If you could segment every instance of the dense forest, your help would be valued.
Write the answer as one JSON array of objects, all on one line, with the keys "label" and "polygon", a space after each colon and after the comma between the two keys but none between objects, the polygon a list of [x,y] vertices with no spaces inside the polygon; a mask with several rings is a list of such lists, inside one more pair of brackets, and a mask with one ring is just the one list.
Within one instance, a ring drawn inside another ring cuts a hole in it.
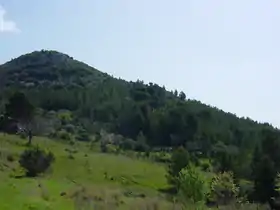
[{"label": "dense forest", "polygon": [[[142,81],[130,82],[115,78],[59,52],[42,50],[23,55],[0,66],[0,112],[5,113],[9,97],[17,91],[24,93],[32,104],[37,108],[36,112],[34,132],[38,135],[56,135],[60,134],[66,136],[65,131],[81,141],[89,141],[89,136],[99,136],[104,132],[117,135],[122,143],[122,147],[143,152],[182,147],[195,157],[209,159],[216,171],[233,171],[235,178],[255,181],[255,192],[267,192],[252,195],[257,201],[267,202],[271,196],[275,196],[274,181],[280,168],[280,156],[278,150],[280,146],[280,132],[267,123],[261,124],[248,118],[239,118],[235,115],[207,105],[195,100],[189,100],[186,93],[177,90],[168,91],[163,87],[153,83],[146,84]],[[263,186],[260,180],[264,179],[265,171],[271,171],[271,179]]]}]

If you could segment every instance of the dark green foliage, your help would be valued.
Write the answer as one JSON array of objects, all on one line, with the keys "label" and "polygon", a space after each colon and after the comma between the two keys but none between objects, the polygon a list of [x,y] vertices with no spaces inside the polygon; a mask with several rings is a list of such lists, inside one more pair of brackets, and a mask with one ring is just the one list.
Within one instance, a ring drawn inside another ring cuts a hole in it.
[{"label": "dark green foliage", "polygon": [[204,162],[200,164],[201,169],[206,172],[209,172],[211,170],[211,166],[210,163],[206,162]]},{"label": "dark green foliage", "polygon": [[263,203],[271,201],[271,198],[279,196],[276,190],[276,184],[275,182],[277,177],[277,173],[280,169],[280,163],[279,165],[280,157],[279,153],[280,145],[280,141],[278,133],[274,130],[268,127],[262,130],[262,134],[263,138],[261,144],[261,146],[257,145],[254,151],[253,155],[252,164],[251,163],[252,169],[252,177],[254,181],[254,199]]},{"label": "dark green foliage", "polygon": [[75,132],[75,126],[71,124],[66,124],[63,128],[69,133],[74,134]]},{"label": "dark green foliage", "polygon": [[21,122],[22,123],[29,123],[32,119],[34,112],[35,108],[34,107],[29,101],[26,97],[24,93],[19,92],[15,92],[9,99],[9,100],[5,107],[6,115]]},{"label": "dark green foliage", "polygon": [[51,152],[47,152],[43,150],[42,150],[37,147],[38,148],[32,148],[25,150],[20,156],[19,163],[25,170],[26,168],[26,175],[32,177],[34,177],[41,173],[45,172],[51,165],[54,160],[54,156]]},{"label": "dark green foliage", "polygon": [[276,170],[279,171],[280,171],[280,138],[279,133],[275,131],[270,128],[267,128],[262,130],[262,137],[263,135],[262,143],[261,148],[262,146],[262,153],[263,155],[267,155],[270,158],[274,165]]},{"label": "dark green foliage", "polygon": [[7,160],[10,162],[14,162],[16,158],[14,154],[8,154],[7,156]]},{"label": "dark green foliage", "polygon": [[175,185],[177,185],[177,181],[179,174],[180,171],[187,166],[190,162],[190,156],[187,150],[182,147],[178,147],[180,148],[174,150],[172,154],[168,170],[168,177],[167,177],[170,184]]},{"label": "dark green foliage", "polygon": [[102,141],[100,143],[100,148],[101,152],[105,153],[108,152],[108,148],[106,142]]},{"label": "dark green foliage", "polygon": [[26,139],[27,138],[27,134],[24,132],[20,132],[19,135],[21,139]]},{"label": "dark green foliage", "polygon": [[217,171],[222,171],[220,172],[229,171],[234,171],[235,173],[236,168],[239,167],[237,162],[237,158],[239,154],[239,149],[236,147],[231,145],[229,146],[226,145],[222,142],[217,142],[219,143],[215,144],[212,150],[212,151],[214,154],[213,158],[215,161],[215,166]]},{"label": "dark green foliage", "polygon": [[245,198],[247,200],[253,200],[253,197],[252,199],[254,192],[254,183],[250,181],[242,180],[240,180],[238,184],[239,188],[239,197]]},{"label": "dark green foliage", "polygon": [[149,150],[149,147],[146,142],[146,138],[143,134],[143,132],[140,132],[138,136],[137,137],[135,144],[135,146],[134,150],[140,152],[145,152]]},{"label": "dark green foliage", "polygon": [[186,96],[184,92],[180,92],[179,97],[181,100],[185,100],[186,98]]},{"label": "dark green foliage", "polygon": [[222,205],[226,205],[236,199],[239,192],[239,188],[238,187],[234,182],[234,180],[232,172],[222,172],[224,173],[219,173],[215,175],[212,179],[210,184],[210,188],[209,201]]},{"label": "dark green foliage", "polygon": [[59,139],[64,140],[70,141],[71,139],[71,134],[64,130],[60,130],[62,131],[59,131],[55,133],[55,137]]},{"label": "dark green foliage", "polygon": [[90,137],[88,133],[85,129],[81,128],[80,130],[79,128],[76,138],[76,140],[81,141],[90,141]]},{"label": "dark green foliage", "polygon": [[[1,89],[0,94],[4,98],[14,89],[20,88],[34,105],[48,111],[69,110],[73,113],[72,120],[64,114],[61,120],[62,128],[73,134],[76,133],[69,124],[76,126],[80,124],[90,133],[94,133],[103,129],[109,132],[120,134],[127,138],[138,140],[140,132],[146,144],[137,144],[135,148],[141,150],[147,150],[147,145],[154,147],[186,146],[190,152],[200,152],[202,156],[209,158],[213,146],[219,141],[223,142],[227,147],[235,146],[242,149],[237,157],[243,157],[234,165],[247,164],[244,160],[249,156],[255,143],[261,140],[260,130],[262,126],[249,119],[239,119],[235,116],[212,107],[201,104],[199,101],[187,100],[185,93],[176,91],[172,93],[153,83],[145,84],[141,81],[129,82],[113,78],[87,65],[77,61],[66,55],[53,51],[42,51],[31,53],[20,57],[7,63],[1,67],[4,80],[5,88]],[[216,158],[216,162],[230,162],[229,158],[225,154],[223,159]],[[83,134],[77,134],[77,139],[85,140]],[[236,158],[231,155],[230,159]]]},{"label": "dark green foliage", "polygon": [[136,145],[135,141],[134,141],[130,139],[123,139],[123,141],[119,143],[121,144],[119,145],[121,149],[126,150],[134,150],[136,146],[135,143]]},{"label": "dark green foliage", "polygon": [[255,198],[256,200],[264,203],[270,201],[270,199],[276,195],[275,186],[276,173],[274,164],[272,160],[267,156],[263,156],[260,160],[256,165],[254,172],[254,188]]}]

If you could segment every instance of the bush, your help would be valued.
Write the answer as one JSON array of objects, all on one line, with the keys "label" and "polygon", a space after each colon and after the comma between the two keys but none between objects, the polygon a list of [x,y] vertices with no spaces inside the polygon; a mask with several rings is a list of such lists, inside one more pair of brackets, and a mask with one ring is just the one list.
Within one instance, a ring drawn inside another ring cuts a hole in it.
[{"label": "bush", "polygon": [[210,188],[211,186],[211,191],[209,195],[209,201],[219,204],[225,205],[228,204],[236,198],[239,192],[239,188],[237,186],[234,182],[233,175],[231,172],[224,172],[215,175],[212,180],[211,183]]},{"label": "bush", "polygon": [[10,162],[14,162],[16,159],[15,155],[13,154],[8,154],[7,156],[7,160]]},{"label": "bush", "polygon": [[62,131],[58,131],[56,135],[57,137],[58,138],[63,140],[67,140],[67,141],[71,140],[71,134],[69,133],[65,130],[60,130]]},{"label": "bush", "polygon": [[164,163],[169,163],[171,158],[170,154],[163,152],[153,152],[155,153],[151,153],[151,155],[150,155],[152,160],[157,162]]},{"label": "bush", "polygon": [[179,186],[179,194],[186,200],[190,201],[194,203],[200,202],[205,203],[207,198],[207,196],[210,191],[210,187],[209,182],[201,171],[193,165],[191,164],[185,168],[180,171],[178,180]]},{"label": "bush", "polygon": [[178,182],[177,184],[179,172],[184,168],[188,166],[190,162],[190,156],[188,152],[185,148],[181,147],[177,148],[179,149],[174,150],[171,157],[169,166],[168,171],[168,176],[167,178],[169,183],[177,188],[178,188]]},{"label": "bush", "polygon": [[210,172],[211,170],[211,164],[208,162],[202,162],[200,165],[202,170],[206,172]]},{"label": "bush", "polygon": [[63,127],[68,133],[74,134],[75,132],[75,126],[71,124],[68,124]]},{"label": "bush", "polygon": [[34,177],[41,173],[45,172],[50,166],[53,162],[54,161],[54,157],[53,153],[49,152],[47,152],[38,148],[32,148],[25,150],[21,155],[19,161],[20,165],[26,170],[26,175],[30,177]]},{"label": "bush", "polygon": [[130,139],[124,139],[120,144],[120,148],[124,150],[134,150],[135,148],[135,143],[136,145],[135,141],[134,141]]},{"label": "bush", "polygon": [[76,135],[76,140],[81,141],[90,141],[90,137],[86,130],[85,129],[81,129],[80,131],[79,129],[77,136]]},{"label": "bush", "polygon": [[20,132],[19,135],[21,139],[26,139],[27,137],[26,133],[24,132]]},{"label": "bush", "polygon": [[101,142],[100,145],[101,152],[106,153],[107,153],[108,150],[107,145],[105,142]]},{"label": "bush", "polygon": [[107,147],[107,151],[105,152],[109,153],[113,153],[116,154],[118,150],[116,149],[119,148],[112,144],[107,144],[106,147]]},{"label": "bush", "polygon": [[136,141],[134,145],[134,150],[138,152],[144,152],[149,151],[149,146],[144,142],[138,142]]},{"label": "bush", "polygon": [[239,180],[239,184],[238,182],[239,188],[239,197],[249,200],[252,200],[252,198],[254,190],[254,185],[251,181],[243,180]]}]

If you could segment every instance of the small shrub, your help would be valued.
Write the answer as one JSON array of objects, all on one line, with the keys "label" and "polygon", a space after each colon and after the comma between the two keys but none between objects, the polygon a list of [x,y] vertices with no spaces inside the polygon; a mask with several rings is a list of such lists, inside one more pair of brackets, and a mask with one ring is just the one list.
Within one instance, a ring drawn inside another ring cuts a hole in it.
[{"label": "small shrub", "polygon": [[62,131],[58,131],[56,135],[57,137],[58,138],[64,140],[70,141],[71,139],[71,134],[69,133],[65,130],[60,130]]},{"label": "small shrub", "polygon": [[76,135],[76,140],[81,141],[90,141],[90,137],[86,130],[84,129],[80,129],[78,132],[77,137]]},{"label": "small shrub", "polygon": [[19,135],[21,139],[26,139],[27,137],[26,133],[24,132],[20,132]]},{"label": "small shrub", "polygon": [[211,167],[210,163],[206,162],[202,162],[200,165],[202,170],[206,172],[207,172],[211,171]]},{"label": "small shrub", "polygon": [[71,139],[69,142],[69,143],[71,146],[75,145],[75,140]]},{"label": "small shrub", "polygon": [[239,183],[239,197],[241,197],[247,199],[252,200],[252,198],[254,190],[254,184],[252,182],[245,180],[240,180]]},{"label": "small shrub", "polygon": [[190,156],[188,152],[185,148],[181,147],[177,148],[179,149],[174,150],[171,157],[170,162],[168,169],[168,174],[167,176],[168,182],[176,188],[178,188],[178,179],[179,173],[183,168],[187,167],[190,162]]},{"label": "small shrub", "polygon": [[70,159],[75,159],[74,155],[70,153],[68,155],[69,160]]},{"label": "small shrub", "polygon": [[120,144],[120,148],[124,150],[134,150],[135,148],[135,141],[134,141],[130,139],[124,139]]},{"label": "small shrub", "polygon": [[210,201],[215,203],[224,205],[228,204],[236,198],[239,192],[239,188],[237,186],[234,182],[233,175],[231,172],[225,172],[217,174],[213,177],[213,178],[211,182],[211,191],[209,195],[209,199]]},{"label": "small shrub", "polygon": [[101,152],[106,153],[108,152],[108,148],[106,143],[105,142],[101,142],[100,144],[100,148]]},{"label": "small shrub", "polygon": [[69,133],[74,134],[75,132],[75,126],[71,124],[68,124],[64,126],[64,129]]},{"label": "small shrub", "polygon": [[11,154],[8,154],[7,156],[7,160],[10,162],[14,162],[16,158],[15,155]]},{"label": "small shrub", "polygon": [[154,153],[150,153],[152,154],[151,157],[154,161],[162,163],[169,163],[171,158],[169,154],[164,152],[158,152]]},{"label": "small shrub", "polygon": [[19,164],[26,170],[26,175],[32,177],[34,177],[41,173],[45,172],[50,166],[54,160],[54,156],[53,153],[49,152],[47,152],[38,148],[32,148],[25,150],[21,155],[19,160]]},{"label": "small shrub", "polygon": [[192,202],[195,203],[200,202],[205,203],[206,201],[207,196],[210,191],[210,187],[209,182],[201,171],[193,165],[191,164],[185,168],[180,171],[178,180],[179,186],[179,193],[184,199],[182,200],[187,200]]},{"label": "small shrub", "polygon": [[107,153],[112,153],[116,154],[117,152],[117,147],[112,144],[107,144]]}]

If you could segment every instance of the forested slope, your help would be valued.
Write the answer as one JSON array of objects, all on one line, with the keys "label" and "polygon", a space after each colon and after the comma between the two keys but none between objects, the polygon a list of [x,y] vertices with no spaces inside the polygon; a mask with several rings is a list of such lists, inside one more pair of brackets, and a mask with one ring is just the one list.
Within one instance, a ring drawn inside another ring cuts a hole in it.
[{"label": "forested slope", "polygon": [[249,119],[239,118],[232,114],[224,112],[216,108],[205,105],[198,101],[187,99],[187,93],[175,91],[170,92],[154,83],[145,84],[141,81],[129,82],[114,78],[68,56],[55,51],[36,51],[12,60],[0,66],[1,89],[2,105],[13,90],[23,90],[34,105],[41,108],[44,112],[64,110],[69,110],[73,115],[73,124],[82,126],[88,133],[96,133],[104,130],[110,133],[121,134],[124,138],[131,139],[141,145],[140,150],[144,150],[148,147],[156,148],[161,147],[171,147],[183,145],[190,151],[199,151],[202,157],[219,158],[219,167],[229,168],[243,176],[249,176],[250,172],[248,165],[251,161],[252,154],[255,147],[265,137],[262,130],[267,129],[275,133],[279,139],[279,132],[267,124],[260,124]]}]

